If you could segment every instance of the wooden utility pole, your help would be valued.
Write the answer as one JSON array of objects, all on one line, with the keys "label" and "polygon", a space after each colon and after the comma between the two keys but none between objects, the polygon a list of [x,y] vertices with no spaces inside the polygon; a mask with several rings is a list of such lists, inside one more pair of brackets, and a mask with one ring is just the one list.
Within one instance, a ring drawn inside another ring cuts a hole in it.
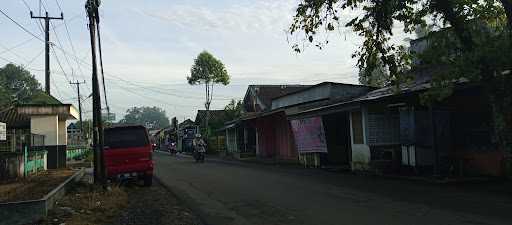
[{"label": "wooden utility pole", "polygon": [[80,84],[85,84],[85,81],[81,82],[78,81],[74,82],[70,82],[71,85],[75,85],[77,86],[78,102],[79,112],[80,130],[82,136],[83,134],[83,128],[82,111],[81,99],[80,90]]},{"label": "wooden utility pole", "polygon": [[42,16],[33,16],[33,12],[31,10],[30,14],[32,19],[44,19],[45,23],[45,91],[49,96],[51,91],[50,84],[50,42],[49,38],[50,28],[49,23],[50,25],[50,20],[63,20],[63,14],[62,12],[60,17],[49,17],[48,12],[46,12],[44,17]]},{"label": "wooden utility pole", "polygon": [[98,8],[100,4],[100,0],[87,0],[85,7],[89,18],[89,27],[91,43],[92,63],[92,85],[93,107],[93,135],[94,157],[94,182],[97,184],[106,184],[106,177],[104,165],[103,150],[104,145],[103,141],[103,128],[101,110],[101,103],[100,90],[98,80],[97,62],[96,53],[96,27],[99,22],[99,17]]}]

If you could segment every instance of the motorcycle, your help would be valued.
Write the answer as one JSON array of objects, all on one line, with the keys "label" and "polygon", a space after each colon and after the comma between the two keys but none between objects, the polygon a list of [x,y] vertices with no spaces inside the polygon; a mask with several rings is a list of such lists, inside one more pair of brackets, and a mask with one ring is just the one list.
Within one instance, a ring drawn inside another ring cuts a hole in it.
[{"label": "motorcycle", "polygon": [[171,155],[173,155],[177,153],[176,143],[173,142],[168,145],[168,150]]},{"label": "motorcycle", "polygon": [[202,151],[195,151],[194,154],[194,159],[195,159],[197,163],[204,163],[205,157],[205,153]]}]

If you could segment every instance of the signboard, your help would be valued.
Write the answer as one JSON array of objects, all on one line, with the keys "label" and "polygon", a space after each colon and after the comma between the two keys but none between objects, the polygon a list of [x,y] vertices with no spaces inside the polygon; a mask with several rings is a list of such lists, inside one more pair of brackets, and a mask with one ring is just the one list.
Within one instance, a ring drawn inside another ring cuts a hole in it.
[{"label": "signboard", "polygon": [[0,141],[5,141],[7,140],[6,135],[7,137],[7,133],[6,124],[5,123],[0,122]]},{"label": "signboard", "polygon": [[293,133],[295,138],[295,142],[299,153],[320,152],[327,153],[327,145],[323,125],[321,117],[314,117],[312,118],[300,119],[291,121],[291,125]]}]

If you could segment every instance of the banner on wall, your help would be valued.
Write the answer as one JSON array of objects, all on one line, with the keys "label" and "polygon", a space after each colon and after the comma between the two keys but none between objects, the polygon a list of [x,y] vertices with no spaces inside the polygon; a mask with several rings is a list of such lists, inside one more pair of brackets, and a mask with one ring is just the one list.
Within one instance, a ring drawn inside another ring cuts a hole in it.
[{"label": "banner on wall", "polygon": [[327,145],[323,126],[322,117],[313,117],[309,118],[294,120],[290,121],[295,140],[296,145],[299,153],[323,152],[327,153]]},{"label": "banner on wall", "polygon": [[6,125],[5,123],[0,122],[0,141],[6,141],[7,132]]}]

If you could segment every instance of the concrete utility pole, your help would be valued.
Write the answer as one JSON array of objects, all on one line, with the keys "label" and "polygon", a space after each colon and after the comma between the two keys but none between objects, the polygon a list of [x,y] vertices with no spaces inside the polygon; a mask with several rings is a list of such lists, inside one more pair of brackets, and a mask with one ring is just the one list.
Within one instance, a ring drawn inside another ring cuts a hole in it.
[{"label": "concrete utility pole", "polygon": [[100,4],[100,0],[87,0],[85,7],[89,18],[89,27],[91,43],[92,63],[92,85],[93,107],[93,135],[94,157],[94,182],[98,184],[106,184],[106,177],[104,166],[103,150],[104,146],[102,117],[101,112],[101,103],[100,90],[98,80],[97,62],[96,53],[96,27],[99,22],[99,17],[98,8]]},{"label": "concrete utility pole", "polygon": [[82,111],[81,99],[80,90],[80,84],[85,84],[85,81],[81,82],[78,81],[74,82],[70,82],[71,85],[75,85],[77,86],[78,98],[79,113],[80,129],[81,135],[83,135],[83,128]]},{"label": "concrete utility pole", "polygon": [[50,20],[63,20],[63,14],[62,12],[60,17],[49,17],[48,12],[46,12],[44,17],[40,16],[33,16],[33,12],[31,10],[30,14],[32,19],[44,19],[45,23],[45,91],[49,96],[50,94],[50,46],[50,42],[49,38],[50,28],[49,23],[50,25]]}]

